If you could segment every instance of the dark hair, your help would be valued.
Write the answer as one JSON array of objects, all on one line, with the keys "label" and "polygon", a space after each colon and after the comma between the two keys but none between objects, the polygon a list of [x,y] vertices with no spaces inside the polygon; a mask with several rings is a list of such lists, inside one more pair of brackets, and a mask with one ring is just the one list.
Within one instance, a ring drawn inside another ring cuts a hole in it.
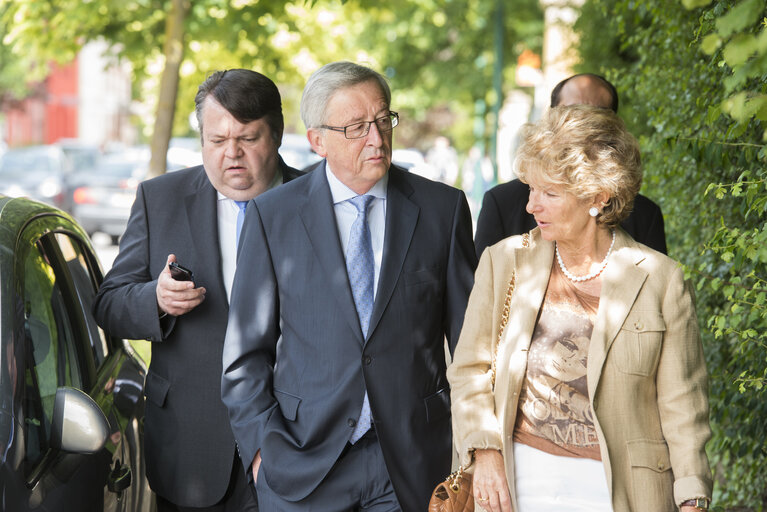
[{"label": "dark hair", "polygon": [[611,97],[611,102],[610,109],[616,113],[618,112],[619,102],[618,94],[616,89],[612,83],[602,76],[590,73],[581,73],[579,74],[573,75],[563,80],[556,85],[552,91],[551,96],[551,102],[550,106],[553,107],[559,106],[561,90],[568,81],[574,78],[582,76],[587,76],[596,79],[602,83],[608,91]]},{"label": "dark hair", "polygon": [[210,95],[239,122],[245,124],[259,119],[264,118],[269,126],[272,136],[278,144],[281,140],[284,126],[280,94],[275,84],[267,77],[255,71],[244,69],[232,69],[213,72],[199,87],[195,99],[195,112],[201,135],[203,131],[202,112],[205,99]]}]

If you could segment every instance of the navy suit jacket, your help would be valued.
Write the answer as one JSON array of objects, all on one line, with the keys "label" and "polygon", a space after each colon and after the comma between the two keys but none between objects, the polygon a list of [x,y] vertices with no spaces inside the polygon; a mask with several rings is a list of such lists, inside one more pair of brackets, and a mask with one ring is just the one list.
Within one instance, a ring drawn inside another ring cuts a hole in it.
[{"label": "navy suit jacket", "polygon": [[[145,448],[147,477],[153,490],[179,506],[204,507],[219,502],[228,488],[235,454],[235,445],[226,410],[220,398],[221,359],[228,312],[228,303],[223,278],[218,238],[217,194],[201,165],[163,175],[140,184],[119,252],[99,291],[94,307],[94,313],[99,325],[115,336],[131,339],[147,339],[153,342],[150,368],[146,380]],[[196,284],[207,289],[205,300],[191,312],[179,317],[167,316],[160,321],[156,297],[157,278],[165,266],[169,253],[177,255],[179,263],[193,270]],[[281,163],[283,180],[288,181],[301,173]]]},{"label": "navy suit jacket", "polygon": [[363,338],[342,252],[324,163],[308,175],[258,197],[244,224],[224,351],[223,396],[244,464],[248,465],[260,449],[263,475],[271,489],[286,500],[298,501],[308,496],[328,473],[348,443],[367,390],[374,419],[374,425],[397,498],[404,510],[425,510],[432,488],[450,472],[452,452],[449,389],[446,377],[445,338],[452,352],[458,339],[477,261],[471,237],[471,218],[464,193],[458,190],[408,173],[394,166],[390,167],[387,194],[385,238],[378,287],[367,338]]},{"label": "navy suit jacket", "polygon": [[[477,223],[475,238],[476,251],[479,258],[486,247],[494,244],[507,237],[526,233],[537,226],[534,217],[525,210],[528,201],[529,186],[517,179],[498,185],[487,191],[484,196],[480,213]],[[638,194],[635,199],[633,211],[621,224],[625,231],[637,241],[665,254],[667,250],[665,239],[664,223],[660,207],[647,197]]]}]

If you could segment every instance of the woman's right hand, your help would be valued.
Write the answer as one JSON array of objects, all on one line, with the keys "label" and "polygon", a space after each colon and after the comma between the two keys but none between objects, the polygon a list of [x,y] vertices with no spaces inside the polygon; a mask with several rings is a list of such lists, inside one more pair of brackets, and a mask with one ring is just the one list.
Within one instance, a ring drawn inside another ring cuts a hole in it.
[{"label": "woman's right hand", "polygon": [[487,512],[511,512],[510,496],[506,478],[503,456],[497,449],[477,449],[474,455],[475,459],[473,477],[473,493],[477,504]]}]

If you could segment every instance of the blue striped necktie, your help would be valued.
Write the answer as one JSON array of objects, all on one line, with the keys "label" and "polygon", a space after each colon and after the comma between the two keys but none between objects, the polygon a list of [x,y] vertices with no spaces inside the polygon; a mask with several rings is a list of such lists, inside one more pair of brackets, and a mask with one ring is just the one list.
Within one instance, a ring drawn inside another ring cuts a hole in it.
[{"label": "blue striped necktie", "polygon": [[[357,210],[357,216],[351,228],[349,242],[347,246],[346,263],[349,280],[363,336],[367,337],[368,330],[374,299],[373,289],[375,266],[370,231],[367,219],[367,211],[374,197],[370,195],[361,195],[348,200]],[[367,392],[365,392],[364,399],[360,415],[350,439],[350,443],[356,443],[371,427],[371,411]]]}]

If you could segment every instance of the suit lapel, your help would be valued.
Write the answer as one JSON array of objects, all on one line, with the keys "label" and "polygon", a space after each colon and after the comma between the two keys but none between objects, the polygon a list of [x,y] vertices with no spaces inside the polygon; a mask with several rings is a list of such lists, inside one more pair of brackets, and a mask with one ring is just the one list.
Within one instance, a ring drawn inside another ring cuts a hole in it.
[{"label": "suit lapel", "polygon": [[361,345],[363,340],[360,324],[350,286],[344,257],[341,248],[331,193],[326,177],[324,162],[313,171],[309,180],[308,191],[304,207],[300,209],[299,213],[311,243],[314,253],[319,261],[329,282],[329,292],[339,303],[339,312],[358,336]]},{"label": "suit lapel", "polygon": [[635,244],[622,230],[618,230],[614,252],[602,276],[602,284],[599,307],[590,343],[588,359],[588,388],[590,400],[593,402],[607,354],[621,327],[624,323],[647,277],[647,272],[637,266],[645,256],[635,248]]},{"label": "suit lapel", "polygon": [[397,282],[415,230],[420,210],[418,206],[409,199],[413,192],[412,187],[403,179],[402,172],[390,166],[387,193],[387,199],[384,246],[377,293],[371,316],[368,334],[368,340],[375,329],[380,320],[391,297]]},{"label": "suit lapel", "polygon": [[[217,200],[217,192],[208,179],[204,169],[200,166],[200,171],[189,194],[185,198],[187,226],[189,233],[189,239],[194,241],[195,251],[195,266],[216,269],[216,275],[215,290],[210,290],[216,297],[226,297],[226,291],[224,285],[219,246]],[[211,287],[211,283],[206,283],[206,287]],[[224,300],[225,308],[229,304]]]}]

